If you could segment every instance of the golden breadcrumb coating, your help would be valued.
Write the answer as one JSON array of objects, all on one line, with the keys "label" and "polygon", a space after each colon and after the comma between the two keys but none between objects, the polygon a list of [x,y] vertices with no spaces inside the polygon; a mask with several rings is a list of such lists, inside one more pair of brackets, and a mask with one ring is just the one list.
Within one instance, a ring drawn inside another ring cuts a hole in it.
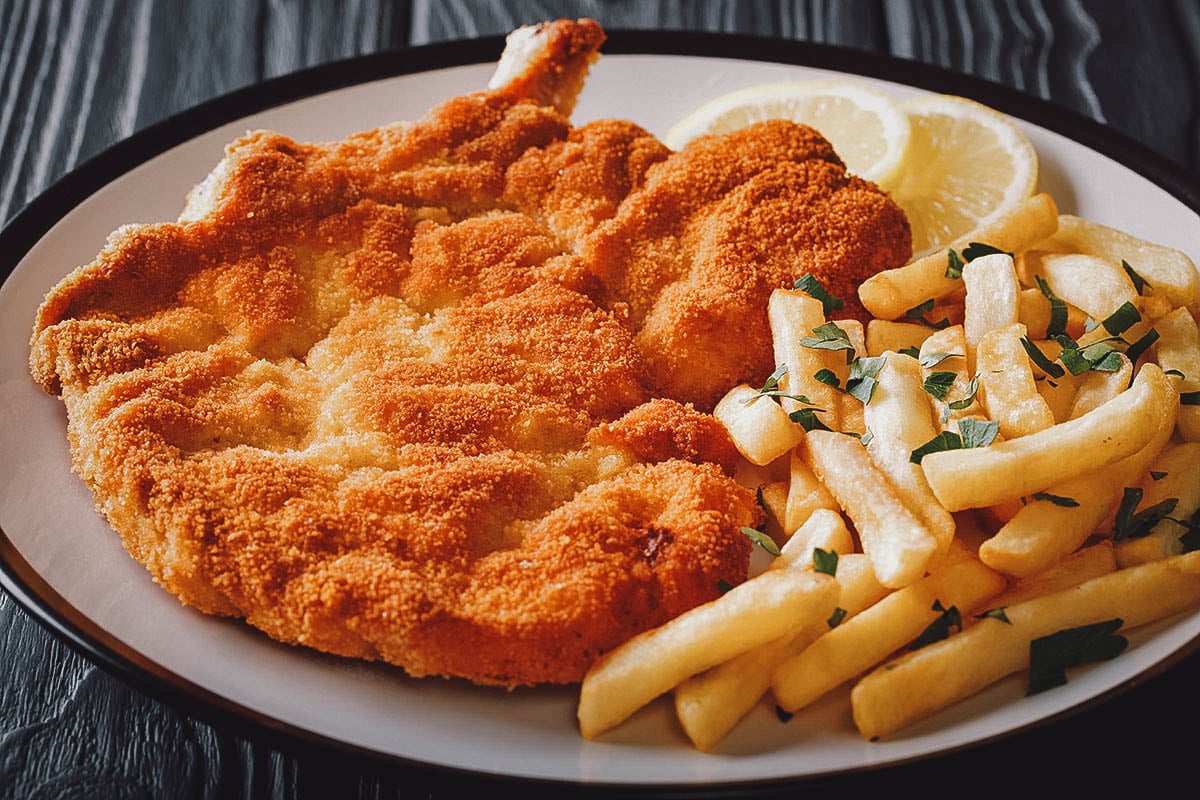
[{"label": "golden breadcrumb coating", "polygon": [[578,681],[597,655],[746,579],[750,544],[738,529],[763,520],[753,492],[731,478],[737,455],[724,429],[706,412],[732,382],[771,370],[766,293],[809,270],[852,302],[851,282],[908,257],[908,229],[898,209],[873,187],[849,176],[825,141],[805,127],[771,124],[673,153],[634,123],[612,120],[572,128],[567,117],[604,36],[596,22],[562,20],[513,33],[494,88],[448,100],[415,122],[390,125],[331,143],[305,144],[265,131],[232,142],[221,165],[190,196],[178,222],[121,227],[93,262],[74,271],[48,294],[35,322],[30,361],[33,377],[67,406],[74,466],[133,556],[183,602],[207,612],[241,617],[279,641],[395,664],[414,676],[441,675],[508,687]]}]

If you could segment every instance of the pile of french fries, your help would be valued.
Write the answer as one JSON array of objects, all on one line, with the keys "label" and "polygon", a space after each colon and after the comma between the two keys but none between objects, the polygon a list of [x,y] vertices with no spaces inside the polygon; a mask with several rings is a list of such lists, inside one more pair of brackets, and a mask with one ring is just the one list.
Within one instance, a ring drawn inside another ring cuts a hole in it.
[{"label": "pile of french fries", "polygon": [[847,683],[855,725],[866,739],[884,738],[1003,678],[1031,668],[1031,652],[1048,649],[1055,635],[1107,623],[1106,635],[1200,607],[1200,513],[1200,274],[1184,253],[1060,212],[1051,197],[1040,193],[969,238],[864,282],[859,296],[872,321],[836,319],[837,301],[807,279],[772,294],[768,310],[778,369],[760,386],[735,386],[714,410],[745,458],[747,479],[757,486],[768,521],[762,531],[746,531],[773,555],[770,565],[715,600],[633,639],[599,659],[582,682],[577,718],[584,738],[600,736],[661,695],[672,694],[680,725],[698,750],[711,751],[760,702],[794,713]]}]

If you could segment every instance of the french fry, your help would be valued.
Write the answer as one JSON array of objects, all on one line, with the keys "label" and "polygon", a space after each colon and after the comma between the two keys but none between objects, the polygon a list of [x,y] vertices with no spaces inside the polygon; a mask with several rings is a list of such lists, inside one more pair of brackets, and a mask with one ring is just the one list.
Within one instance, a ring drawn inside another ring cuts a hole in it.
[{"label": "french fry", "polygon": [[917,580],[924,574],[930,560],[941,548],[938,540],[907,506],[884,474],[875,464],[859,440],[844,434],[814,430],[808,432],[802,445],[805,461],[827,488],[854,524],[863,550],[871,559],[877,576],[883,585],[893,588],[904,586]]},{"label": "french fry", "polygon": [[[775,666],[800,650],[829,627],[827,620],[797,631],[741,654],[683,682],[675,689],[674,696],[677,715],[686,733],[699,750],[708,751],[718,744],[759,701],[769,689],[771,672]],[[875,602],[888,591],[878,583],[866,555],[849,553],[839,556],[835,577],[841,590],[838,605],[849,619]],[[820,529],[832,531],[831,523],[823,522],[816,531],[805,531],[805,539],[833,538],[821,534]],[[812,562],[798,562],[791,564],[792,568],[807,568]],[[832,512],[821,511],[814,515],[815,519]],[[771,568],[776,568],[781,559],[776,559]]]},{"label": "french fry", "polygon": [[[786,365],[786,372],[780,380],[780,387],[789,394],[808,398],[814,407],[824,410],[819,416],[824,425],[834,429],[839,427],[840,392],[812,377],[822,369],[829,369],[845,377],[845,351],[818,349],[800,344],[804,339],[814,337],[814,329],[826,324],[823,305],[820,301],[802,291],[777,289],[769,297],[767,310],[776,364]],[[803,406],[794,400],[785,398],[782,402],[784,410],[791,412]]]},{"label": "french fry", "polygon": [[[1052,320],[1052,308],[1050,299],[1044,295],[1040,288],[1023,288],[1020,292],[1018,303],[1018,321],[1026,326],[1031,337],[1039,339],[1047,338]],[[1084,332],[1088,317],[1083,311],[1068,305],[1066,309],[1067,313],[1066,324],[1063,331],[1075,339]],[[1019,256],[1016,262],[1019,266],[1022,262]],[[1019,278],[1022,270],[1018,270]]]},{"label": "french fry", "polygon": [[1039,596],[1066,589],[1118,569],[1113,543],[1109,540],[1103,540],[1097,543],[1080,549],[1064,557],[1042,571],[1016,580],[1004,592],[988,601],[991,608],[1005,608]]},{"label": "french fry", "polygon": [[795,711],[810,704],[831,690],[861,674],[916,638],[943,613],[936,606],[946,609],[955,607],[964,615],[977,608],[1005,588],[1005,579],[976,560],[964,556],[941,571],[888,595],[856,616],[825,633],[806,648],[782,663],[773,671],[771,684],[777,703],[787,711]]},{"label": "french fry", "polygon": [[1102,257],[1116,264],[1126,263],[1148,283],[1152,294],[1168,298],[1173,306],[1187,306],[1194,317],[1200,313],[1200,275],[1190,257],[1179,250],[1145,240],[1122,231],[1071,215],[1059,216],[1057,230],[1048,238],[1056,247],[1066,252],[1084,253]]},{"label": "french fry", "polygon": [[801,570],[781,569],[766,571],[742,583],[715,600],[695,608],[650,631],[640,634],[598,658],[585,675],[581,686],[577,715],[582,736],[590,740],[627,719],[635,711],[689,678],[746,651],[776,639],[795,629],[827,620],[836,607],[839,591],[837,581],[827,575]]},{"label": "french fry", "polygon": [[1156,364],[1146,363],[1138,372],[1130,388],[1108,402],[1076,419],[1061,423],[1039,432],[982,447],[935,452],[925,455],[921,463],[931,488],[944,507],[951,511],[974,507],[986,507],[1044,490],[1048,487],[1132,455],[1146,445],[1160,428],[1165,418],[1173,418],[1178,403],[1175,389]]},{"label": "french fry", "polygon": [[1121,366],[1116,371],[1104,372],[1091,370],[1079,376],[1067,419],[1074,419],[1102,405],[1115,397],[1129,385],[1133,372],[1133,365],[1124,355],[1120,353]]},{"label": "french fry", "polygon": [[713,412],[714,417],[724,425],[738,451],[750,462],[760,466],[768,464],[793,449],[804,436],[804,429],[790,420],[786,411],[772,398],[760,395],[758,391],[743,383],[730,390],[718,403]]},{"label": "french fry", "polygon": [[887,351],[899,352],[914,347],[919,349],[927,338],[933,333],[933,329],[923,324],[876,319],[872,319],[866,325],[866,351],[869,356],[878,356]]},{"label": "french fry", "polygon": [[964,306],[963,328],[966,341],[969,367],[974,365],[974,351],[985,334],[997,329],[1012,326],[1018,322],[1020,289],[1012,257],[1002,252],[976,258],[963,266],[962,278],[966,291]]},{"label": "french fry", "polygon": [[758,485],[756,492],[758,503],[764,509],[766,518],[764,530],[779,546],[787,541],[792,532],[786,528],[786,505],[788,489],[788,483],[781,481],[769,481]]},{"label": "french fry", "polygon": [[1079,309],[1096,320],[1105,319],[1126,302],[1136,302],[1138,295],[1132,281],[1125,273],[1120,264],[1098,256],[1079,253],[1047,253],[1037,260],[1031,259],[1025,263],[1032,271],[1032,277],[1041,277],[1053,293],[1069,305]]},{"label": "french fry", "polygon": [[840,554],[853,553],[855,548],[854,539],[840,513],[827,509],[815,509],[804,524],[795,531],[780,550],[780,555],[773,560],[769,568],[778,568],[789,566],[811,567],[813,560],[813,551],[818,548],[828,552],[832,551]]},{"label": "french fry", "polygon": [[938,541],[938,552],[945,552],[954,536],[955,526],[953,517],[938,501],[931,491],[919,465],[912,463],[911,452],[934,437],[938,431],[933,419],[927,393],[923,387],[924,373],[917,359],[890,351],[884,354],[884,363],[876,377],[877,382],[872,398],[863,408],[865,426],[872,432],[866,448],[871,459],[884,474],[907,506]]},{"label": "french fry", "polygon": [[1182,553],[1183,544],[1180,538],[1187,529],[1176,520],[1189,520],[1200,506],[1200,442],[1186,442],[1166,448],[1149,468],[1149,472],[1142,480],[1139,486],[1143,494],[1139,508],[1143,509],[1174,500],[1175,504],[1167,518],[1159,520],[1146,536],[1121,540],[1116,545],[1116,558],[1122,568]]},{"label": "french fry", "polygon": [[1050,411],[1056,424],[1070,419],[1075,405],[1075,395],[1080,381],[1077,377],[1066,371],[1062,376],[1051,378],[1047,377],[1037,382],[1037,389]]},{"label": "french fry", "polygon": [[805,462],[799,449],[792,450],[789,461],[789,483],[785,514],[785,527],[792,531],[798,530],[817,509],[840,511],[837,502]]},{"label": "french fry", "polygon": [[996,221],[978,229],[947,247],[894,269],[882,271],[864,281],[859,288],[859,298],[866,309],[876,318],[891,320],[902,318],[906,312],[929,300],[943,297],[961,288],[959,279],[946,276],[949,249],[958,250],[973,241],[983,242],[1008,252],[1019,252],[1050,236],[1058,228],[1058,210],[1053,198],[1042,192],[1027,199]]},{"label": "french fry", "polygon": [[971,386],[971,373],[966,360],[967,348],[963,326],[959,324],[946,327],[931,334],[922,345],[919,352],[921,362],[929,365],[924,367],[924,376],[927,380],[935,372],[953,372],[953,381],[944,399],[928,396],[935,410],[935,417],[942,430],[957,429],[957,420],[967,417],[982,417],[982,408],[977,399],[977,390]]},{"label": "french fry", "polygon": [[1105,574],[1067,590],[1042,596],[1005,608],[1006,621],[988,617],[955,635],[881,665],[858,681],[851,693],[852,714],[861,736],[871,741],[887,736],[979,691],[1006,676],[1030,667],[1030,642],[1059,631],[1115,619],[1123,620],[1122,631],[1170,616],[1200,604],[1200,551]]},{"label": "french fry", "polygon": [[1032,364],[1021,343],[1027,332],[1023,325],[1016,323],[993,329],[984,334],[976,347],[975,366],[979,379],[981,399],[989,418],[998,422],[1000,433],[1006,440],[1024,436],[1051,428],[1055,423],[1053,413],[1039,392],[1035,381]]},{"label": "french fry", "polygon": [[[1160,336],[1155,346],[1156,358],[1161,368],[1170,375],[1179,393],[1200,391],[1200,333],[1192,313],[1185,308],[1180,308],[1158,320],[1154,325]],[[1200,405],[1182,405],[1177,420],[1180,433],[1187,441],[1200,441]]]},{"label": "french fry", "polygon": [[1174,423],[1169,413],[1160,420],[1158,429],[1140,451],[1117,462],[1053,485],[1040,496],[1036,494],[989,539],[980,545],[979,556],[984,563],[1000,572],[1021,577],[1030,576],[1046,569],[1084,543],[1089,536],[1101,530],[1111,516],[1111,510],[1120,497],[1124,486],[1137,481],[1156,457],[1170,436]]}]

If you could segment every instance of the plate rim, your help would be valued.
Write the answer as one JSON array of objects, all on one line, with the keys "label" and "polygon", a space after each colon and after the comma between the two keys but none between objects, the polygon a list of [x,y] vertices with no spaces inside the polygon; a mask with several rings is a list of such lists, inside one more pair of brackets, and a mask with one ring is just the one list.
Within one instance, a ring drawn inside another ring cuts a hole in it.
[{"label": "plate rim", "polygon": [[[811,775],[713,782],[654,784],[528,777],[430,762],[354,744],[295,725],[247,707],[180,676],[113,637],[53,589],[26,559],[0,526],[0,588],[49,633],[117,679],[180,712],[288,752],[336,752],[368,768],[414,768],[442,776],[533,786],[669,791],[673,788],[702,786],[716,792],[801,786],[855,774],[876,773],[921,762],[935,761],[1048,725],[1104,704],[1195,657],[1200,664],[1200,636],[1117,685],[1067,709],[984,738],[937,751]],[[28,201],[0,231],[0,286],[7,281],[19,263],[55,224],[98,190],[167,150],[243,117],[340,89],[414,73],[494,62],[504,47],[505,35],[493,35],[391,49],[315,65],[229,91],[169,115],[95,153]],[[1043,127],[1129,168],[1200,216],[1200,176],[1128,135],[1066,107],[988,79],[897,56],[845,46],[741,33],[611,28],[601,51],[602,55],[683,56],[743,60],[801,66],[884,80],[924,90],[970,97],[1018,119]]]}]

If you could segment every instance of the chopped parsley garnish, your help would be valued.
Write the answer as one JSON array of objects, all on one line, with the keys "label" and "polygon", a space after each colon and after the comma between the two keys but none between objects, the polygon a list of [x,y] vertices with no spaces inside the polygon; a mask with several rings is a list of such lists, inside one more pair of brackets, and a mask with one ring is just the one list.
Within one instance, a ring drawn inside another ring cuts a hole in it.
[{"label": "chopped parsley garnish", "polygon": [[1183,546],[1183,552],[1192,552],[1200,549],[1200,508],[1193,513],[1187,522],[1185,532],[1178,538]]},{"label": "chopped parsley garnish", "polygon": [[1150,328],[1144,335],[1127,348],[1125,355],[1134,365],[1144,352],[1159,339],[1159,334],[1156,329]]},{"label": "chopped parsley garnish", "polygon": [[767,394],[778,390],[780,381],[787,372],[787,367],[786,363],[780,363],[766,380],[762,386],[757,390],[758,394]]},{"label": "chopped parsley garnish", "polygon": [[844,620],[848,613],[846,609],[837,606],[827,621],[828,628],[835,628]]},{"label": "chopped parsley garnish", "polygon": [[1125,487],[1121,501],[1115,516],[1113,541],[1121,541],[1146,536],[1162,519],[1169,517],[1178,503],[1178,498],[1168,498],[1138,512],[1137,508],[1143,498],[1143,490],[1135,487]]},{"label": "chopped parsley garnish", "polygon": [[926,315],[934,309],[935,302],[932,298],[906,311],[904,317],[915,320],[933,329],[943,329],[950,326],[950,320],[945,318],[935,322],[928,319]]},{"label": "chopped parsley garnish", "polygon": [[812,329],[813,336],[801,338],[799,345],[812,349],[832,350],[836,351],[843,350],[848,351],[848,360],[853,356],[854,346],[850,341],[845,331],[831,321]]},{"label": "chopped parsley garnish", "polygon": [[1082,346],[1065,334],[1053,338],[1062,346],[1058,360],[1074,375],[1079,375],[1089,371],[1110,372],[1119,370],[1123,362],[1119,350],[1110,343],[1120,339],[1104,339]]},{"label": "chopped parsley garnish", "polygon": [[927,375],[923,383],[923,390],[939,400],[945,400],[957,377],[956,372],[942,371],[935,371]]},{"label": "chopped parsley garnish", "polygon": [[1123,619],[1117,618],[1109,620],[1064,630],[1030,641],[1030,668],[1027,687],[1027,695],[1032,695],[1067,683],[1066,670],[1075,666],[1112,659],[1124,651],[1128,643],[1126,638],[1116,634],[1123,624]]},{"label": "chopped parsley garnish", "polygon": [[962,354],[956,353],[936,352],[920,355],[918,348],[911,348],[916,352],[920,365],[925,368],[932,368],[948,358],[962,357]]},{"label": "chopped parsley garnish", "polygon": [[993,443],[999,433],[999,424],[995,421],[986,421],[967,418],[959,421],[959,430],[965,448],[986,447]]},{"label": "chopped parsley garnish", "polygon": [[788,712],[779,705],[775,705],[775,712],[778,720],[782,723],[787,723],[793,718],[794,714],[793,712]]},{"label": "chopped parsley garnish", "polygon": [[996,619],[1007,624],[1012,624],[1006,614],[1006,607],[996,607],[988,610],[979,614],[975,615],[976,619],[984,619],[989,618]]},{"label": "chopped parsley garnish", "polygon": [[1068,310],[1066,302],[1054,294],[1045,280],[1040,276],[1035,276],[1035,280],[1040,291],[1050,304],[1050,318],[1045,334],[1049,337],[1065,333],[1068,320]]},{"label": "chopped parsley garnish", "polygon": [[1065,373],[1064,368],[1052,361],[1026,336],[1021,338],[1020,342],[1032,362],[1048,375],[1053,378],[1061,378]]},{"label": "chopped parsley garnish", "polygon": [[1191,391],[1189,392],[1182,392],[1179,396],[1179,401],[1181,405],[1200,405],[1200,391]]},{"label": "chopped parsley garnish", "polygon": [[960,400],[949,402],[943,413],[943,424],[949,417],[950,410],[962,410],[967,408],[974,402],[977,395],[979,382],[977,375],[970,380],[967,389],[967,394]]},{"label": "chopped parsley garnish", "polygon": [[1158,481],[1167,476],[1168,473],[1165,471],[1160,471],[1150,470],[1149,474],[1152,480]]},{"label": "chopped parsley garnish", "polygon": [[745,536],[755,545],[759,547],[771,555],[777,557],[780,555],[780,550],[772,538],[765,533],[754,528],[744,526],[740,528],[741,533]]},{"label": "chopped parsley garnish", "polygon": [[861,401],[864,405],[870,402],[877,384],[876,378],[885,363],[885,356],[878,356],[874,357],[860,357],[851,362],[845,389],[846,393]]},{"label": "chopped parsley garnish", "polygon": [[735,587],[729,582],[722,579],[718,579],[717,584],[717,590],[723,595]]},{"label": "chopped parsley garnish", "polygon": [[944,274],[946,278],[955,279],[961,279],[964,262],[961,256],[953,249],[948,249],[948,263]]},{"label": "chopped parsley garnish", "polygon": [[1100,323],[1111,335],[1119,335],[1141,320],[1141,315],[1137,308],[1131,302],[1127,301]]},{"label": "chopped parsley garnish", "polygon": [[920,357],[920,352],[918,347],[914,346],[910,346],[899,349],[899,354],[908,356],[919,359]]},{"label": "chopped parsley garnish", "polygon": [[910,650],[916,650],[933,643],[947,638],[950,634],[952,628],[962,629],[962,621],[961,614],[956,606],[944,607],[939,600],[935,600],[932,610],[940,613],[910,645]]},{"label": "chopped parsley garnish", "polygon": [[963,250],[962,255],[968,262],[987,255],[1003,254],[1013,258],[1013,253],[1009,252],[988,244],[979,242],[970,242]]},{"label": "chopped parsley garnish", "polygon": [[967,418],[959,421],[959,433],[943,431],[921,446],[911,452],[910,461],[919,464],[926,454],[942,451],[987,446],[993,442],[998,434],[999,426],[996,421],[984,421]]},{"label": "chopped parsley garnish", "polygon": [[1081,504],[1076,500],[1070,497],[1060,496],[1045,492],[1037,492],[1032,495],[1033,499],[1046,501],[1061,507],[1077,507]]},{"label": "chopped parsley garnish", "polygon": [[819,413],[824,413],[825,409],[813,408],[802,408],[793,411],[788,414],[789,419],[793,422],[799,424],[805,431],[817,430],[830,431],[831,429],[822,422],[816,415]]},{"label": "chopped parsley garnish", "polygon": [[1131,267],[1127,261],[1122,260],[1122,267],[1125,272],[1132,282],[1138,295],[1143,295],[1146,288],[1154,288],[1146,280]]},{"label": "chopped parsley garnish", "polygon": [[814,572],[835,576],[838,562],[838,555],[836,551],[826,551],[820,548],[814,548],[813,558],[814,562]]},{"label": "chopped parsley garnish", "polygon": [[805,292],[822,303],[824,313],[827,317],[832,311],[841,310],[844,306],[844,301],[828,293],[822,284],[815,276],[806,273],[795,281],[794,288]]}]

